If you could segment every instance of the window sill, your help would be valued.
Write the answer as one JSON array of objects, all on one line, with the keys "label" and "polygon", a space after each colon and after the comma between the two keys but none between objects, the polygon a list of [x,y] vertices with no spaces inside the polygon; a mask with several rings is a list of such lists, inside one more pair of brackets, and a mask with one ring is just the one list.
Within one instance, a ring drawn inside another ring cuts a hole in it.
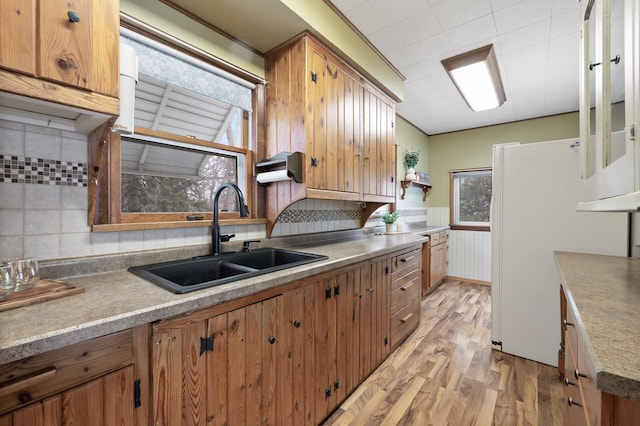
[{"label": "window sill", "polygon": [[[140,230],[165,229],[181,228],[211,227],[213,220],[199,220],[197,221],[184,221],[162,222],[123,223],[117,224],[100,224],[91,226],[91,230],[96,233],[105,232],[133,231]],[[220,225],[225,226],[244,225],[267,224],[267,219],[237,219],[222,219],[219,221]]]}]

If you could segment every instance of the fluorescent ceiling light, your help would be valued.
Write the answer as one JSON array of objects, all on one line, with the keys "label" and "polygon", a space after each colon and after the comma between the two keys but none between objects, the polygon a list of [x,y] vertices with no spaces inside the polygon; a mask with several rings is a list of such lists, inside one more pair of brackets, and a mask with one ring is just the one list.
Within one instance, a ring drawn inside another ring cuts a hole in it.
[{"label": "fluorescent ceiling light", "polygon": [[488,45],[441,61],[441,62],[469,107],[474,111],[481,111],[496,108],[503,104],[506,100],[493,45]]}]

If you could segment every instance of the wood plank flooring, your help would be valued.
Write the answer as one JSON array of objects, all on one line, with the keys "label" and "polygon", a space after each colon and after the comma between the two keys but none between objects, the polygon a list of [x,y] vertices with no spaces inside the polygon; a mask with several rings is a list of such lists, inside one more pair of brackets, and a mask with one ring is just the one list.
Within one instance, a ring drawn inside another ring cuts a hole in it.
[{"label": "wood plank flooring", "polygon": [[326,420],[325,425],[456,425],[534,425],[547,426],[563,424],[563,388],[555,368],[493,350],[490,341],[490,287],[458,281],[448,280],[422,301],[421,326]]}]

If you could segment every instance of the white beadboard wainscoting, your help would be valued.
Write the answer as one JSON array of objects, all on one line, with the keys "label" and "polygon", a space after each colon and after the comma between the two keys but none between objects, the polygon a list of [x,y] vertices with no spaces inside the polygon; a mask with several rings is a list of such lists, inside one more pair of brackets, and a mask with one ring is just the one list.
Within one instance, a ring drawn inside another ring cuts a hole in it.
[{"label": "white beadboard wainscoting", "polygon": [[449,234],[448,245],[448,266],[447,275],[452,277],[461,278],[476,281],[491,282],[491,232],[465,231],[450,230]]},{"label": "white beadboard wainscoting", "polygon": [[[467,279],[473,281],[491,282],[491,232],[465,231],[457,231],[449,230],[448,247],[448,264],[447,275],[453,277]],[[430,226],[449,226],[449,207],[429,207],[427,224]]]}]

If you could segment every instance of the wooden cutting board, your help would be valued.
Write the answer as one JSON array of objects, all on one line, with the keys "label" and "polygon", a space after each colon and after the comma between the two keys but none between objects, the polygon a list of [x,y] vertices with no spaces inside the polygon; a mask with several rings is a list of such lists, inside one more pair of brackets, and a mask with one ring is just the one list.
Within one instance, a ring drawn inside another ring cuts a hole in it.
[{"label": "wooden cutting board", "polygon": [[20,307],[60,298],[67,296],[84,292],[84,287],[62,281],[49,279],[40,279],[33,288],[15,293],[13,293],[5,300],[0,302],[0,312]]}]

